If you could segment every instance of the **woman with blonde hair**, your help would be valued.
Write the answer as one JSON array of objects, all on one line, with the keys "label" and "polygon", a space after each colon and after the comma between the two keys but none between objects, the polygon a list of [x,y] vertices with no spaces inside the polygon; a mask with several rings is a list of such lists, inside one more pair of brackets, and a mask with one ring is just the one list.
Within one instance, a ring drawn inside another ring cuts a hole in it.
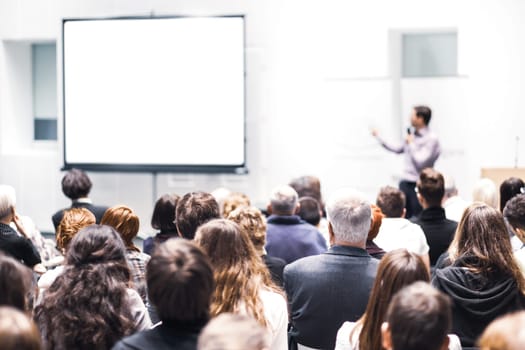
[{"label": "woman with blonde hair", "polygon": [[454,238],[448,250],[448,256],[445,262],[450,266],[440,269],[436,269],[432,284],[441,291],[450,296],[454,304],[452,316],[453,320],[453,332],[459,335],[463,346],[474,346],[475,341],[487,325],[496,318],[506,313],[523,309],[525,305],[525,279],[513,255],[510,241],[502,213],[488,205],[481,203],[474,203],[466,209],[459,224]]},{"label": "woman with blonde hair", "polygon": [[211,312],[212,317],[227,312],[245,314],[254,317],[257,322],[265,327],[269,331],[271,338],[271,350],[287,349],[287,327],[288,319],[286,302],[282,292],[271,280],[269,272],[256,252],[248,234],[235,223],[224,219],[215,219],[201,226],[197,231],[195,240],[209,256],[213,267],[216,286],[212,299]]},{"label": "woman with blonde hair", "polygon": [[131,271],[133,283],[133,287],[140,295],[143,301],[146,302],[147,296],[147,292],[145,272],[147,263],[150,259],[150,256],[141,252],[139,248],[135,245],[133,241],[136,237],[139,231],[140,223],[138,217],[132,209],[123,205],[119,205],[107,209],[101,220],[101,224],[113,227],[120,235],[126,247],[126,257]]}]

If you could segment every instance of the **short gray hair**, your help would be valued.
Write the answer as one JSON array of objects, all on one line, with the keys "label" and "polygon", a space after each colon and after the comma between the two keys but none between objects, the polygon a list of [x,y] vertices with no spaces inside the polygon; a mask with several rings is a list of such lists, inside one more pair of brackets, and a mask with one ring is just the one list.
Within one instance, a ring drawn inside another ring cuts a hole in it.
[{"label": "short gray hair", "polygon": [[335,238],[341,241],[356,243],[362,243],[366,241],[371,223],[371,206],[363,194],[353,189],[345,188],[337,191],[329,200],[327,206],[327,211],[328,219],[332,227]]},{"label": "short gray hair", "polygon": [[292,213],[296,207],[298,202],[298,195],[296,191],[291,187],[286,185],[284,186],[280,186],[274,189],[272,192],[270,200],[270,204],[272,208],[272,211],[279,213]]},{"label": "short gray hair", "polygon": [[7,217],[11,212],[12,208],[16,205],[16,194],[15,190],[12,186],[8,185],[0,185],[0,219]]}]

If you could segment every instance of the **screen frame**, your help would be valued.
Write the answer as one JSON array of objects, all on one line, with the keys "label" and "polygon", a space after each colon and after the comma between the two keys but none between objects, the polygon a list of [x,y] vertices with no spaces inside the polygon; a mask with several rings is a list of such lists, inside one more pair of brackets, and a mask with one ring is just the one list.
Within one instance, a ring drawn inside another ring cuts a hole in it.
[{"label": "screen frame", "polygon": [[[234,14],[230,15],[196,16],[179,15],[151,16],[129,16],[107,17],[77,18],[62,18],[61,32],[62,44],[61,51],[62,65],[61,69],[62,77],[62,145],[63,163],[62,170],[69,170],[75,168],[92,171],[105,172],[143,172],[156,173],[160,172],[173,173],[222,173],[247,174],[248,170],[246,166],[247,156],[247,149],[246,145],[247,141],[246,113],[247,109],[246,68],[246,19],[244,14]],[[243,26],[243,132],[243,164],[229,165],[202,164],[198,165],[178,164],[152,164],[130,163],[107,164],[105,163],[79,163],[67,162],[66,155],[66,112],[65,107],[66,103],[65,72],[65,28],[66,22],[81,21],[133,20],[179,19],[177,18],[241,18]]]}]

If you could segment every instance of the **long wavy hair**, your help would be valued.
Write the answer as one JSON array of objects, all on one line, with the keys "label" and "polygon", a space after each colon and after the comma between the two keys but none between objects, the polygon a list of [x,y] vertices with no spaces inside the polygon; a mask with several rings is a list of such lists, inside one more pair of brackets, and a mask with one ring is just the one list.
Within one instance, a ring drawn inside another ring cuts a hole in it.
[{"label": "long wavy hair", "polygon": [[261,324],[266,326],[267,322],[265,318],[260,292],[265,289],[283,294],[281,290],[272,282],[269,272],[261,258],[257,253],[247,233],[241,229],[236,223],[225,219],[215,219],[201,226],[196,232],[195,240],[209,256],[213,267],[216,286],[212,299],[211,312],[212,317],[225,312],[238,313],[243,308]]},{"label": "long wavy hair", "polygon": [[127,290],[130,278],[130,273],[125,256],[125,247],[118,233],[112,227],[100,225],[91,225],[78,232],[72,240],[67,251],[65,270],[55,281],[47,291],[42,302],[35,310],[35,320],[39,326],[46,349],[109,349],[121,338],[135,332],[135,324],[131,314],[127,296]]},{"label": "long wavy hair", "polygon": [[461,258],[461,266],[466,268],[474,273],[483,275],[489,278],[496,275],[506,275],[512,277],[516,282],[520,290],[525,294],[525,279],[514,257],[506,226],[502,214],[497,210],[484,203],[474,203],[465,210],[459,223],[453,240],[448,250],[449,259],[452,264]]},{"label": "long wavy hair", "polygon": [[[389,304],[395,293],[404,287],[418,281],[422,281],[429,282],[430,278],[428,270],[421,257],[404,249],[398,249],[390,252],[383,256],[380,262],[377,274],[369,299],[365,312],[361,318],[357,321],[357,327],[354,328],[354,332],[361,328],[359,339],[359,350],[382,350],[381,337],[377,335],[381,333],[381,325],[385,318]],[[351,340],[353,336],[353,331],[350,335]]]}]

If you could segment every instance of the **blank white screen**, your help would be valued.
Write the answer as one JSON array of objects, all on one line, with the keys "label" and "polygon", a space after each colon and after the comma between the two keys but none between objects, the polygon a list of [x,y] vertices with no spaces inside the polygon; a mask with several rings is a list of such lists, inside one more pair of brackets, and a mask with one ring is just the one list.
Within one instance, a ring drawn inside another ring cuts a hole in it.
[{"label": "blank white screen", "polygon": [[201,165],[238,166],[244,164],[244,27],[242,17],[213,17],[207,18],[123,19],[101,20],[73,20],[64,22],[64,148],[66,164],[102,164],[112,165],[127,164],[150,165]]}]

